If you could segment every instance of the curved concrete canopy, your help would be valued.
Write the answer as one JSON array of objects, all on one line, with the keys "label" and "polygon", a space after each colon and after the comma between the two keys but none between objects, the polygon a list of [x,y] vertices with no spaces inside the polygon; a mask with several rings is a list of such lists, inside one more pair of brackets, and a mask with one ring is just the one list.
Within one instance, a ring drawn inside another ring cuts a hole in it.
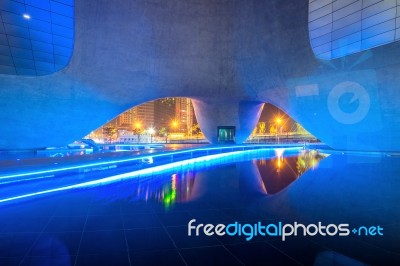
[{"label": "curved concrete canopy", "polygon": [[61,145],[80,138],[127,109],[147,101],[163,97],[189,97],[194,99],[195,112],[207,137],[212,140],[216,134],[215,125],[236,126],[241,136],[249,135],[257,120],[261,103],[269,102],[284,110],[318,138],[334,148],[365,150],[400,150],[400,125],[399,121],[400,96],[398,91],[400,58],[399,43],[394,43],[331,61],[317,60],[310,46],[308,27],[308,0],[250,0],[225,1],[211,0],[165,1],[159,0],[117,1],[97,0],[75,0],[75,39],[73,56],[69,65],[64,69],[52,75],[37,77],[28,77],[0,75],[0,118],[3,124],[0,134],[0,148],[28,148]]}]

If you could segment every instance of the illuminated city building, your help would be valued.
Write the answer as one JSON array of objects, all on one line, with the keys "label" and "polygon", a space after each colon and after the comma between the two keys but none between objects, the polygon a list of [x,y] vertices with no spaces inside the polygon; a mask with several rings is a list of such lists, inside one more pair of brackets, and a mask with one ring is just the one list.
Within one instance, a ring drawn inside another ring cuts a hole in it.
[{"label": "illuminated city building", "polygon": [[175,120],[175,111],[176,99],[178,98],[162,98],[164,99],[159,99],[155,101],[154,118],[154,128],[159,131],[163,128],[167,129],[170,127],[170,123],[174,118]]},{"label": "illuminated city building", "polygon": [[132,123],[138,123],[140,129],[144,129],[145,130],[149,128],[154,126],[155,122],[155,103],[154,101],[150,101],[142,104],[136,107],[131,109],[132,114],[134,122]]},{"label": "illuminated city building", "polygon": [[102,127],[107,126],[116,127],[117,130],[132,131],[145,131],[152,128],[159,131],[163,128],[170,132],[175,131],[182,133],[187,136],[190,136],[191,130],[193,124],[194,116],[193,107],[189,98],[164,98],[153,101],[150,101],[132,108],[124,112],[97,130],[95,131],[100,131]]},{"label": "illuminated city building", "polygon": [[176,100],[175,106],[176,104],[175,119],[178,121],[178,125],[179,131],[190,135],[191,133],[191,129],[193,125],[193,120],[194,114],[193,107],[189,98],[175,98]]}]

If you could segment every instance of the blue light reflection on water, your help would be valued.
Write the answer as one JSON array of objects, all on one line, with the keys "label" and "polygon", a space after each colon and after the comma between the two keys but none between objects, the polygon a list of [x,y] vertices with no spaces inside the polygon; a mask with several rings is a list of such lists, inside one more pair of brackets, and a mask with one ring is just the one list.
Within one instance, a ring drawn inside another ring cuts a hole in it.
[{"label": "blue light reflection on water", "polygon": [[[205,197],[208,186],[205,184],[198,184],[204,182],[210,182],[204,180],[208,179],[208,171],[222,169],[219,177],[225,176],[227,178],[237,178],[240,185],[240,189],[243,196],[248,197],[263,195],[271,195],[279,192],[287,187],[310,168],[314,170],[320,160],[328,156],[327,154],[322,154],[314,150],[310,151],[306,151],[299,149],[284,150],[282,149],[274,149],[267,152],[253,152],[244,156],[238,156],[204,164],[192,164],[162,172],[149,176],[143,176],[139,179],[131,181],[131,179],[102,187],[98,187],[97,197],[114,201],[128,198],[132,201],[139,200],[161,202],[167,209],[176,202],[193,201],[197,199]],[[265,168],[272,170],[272,172],[264,172]],[[131,189],[127,190],[123,188],[129,186],[131,185]],[[212,176],[210,180],[219,180]],[[226,174],[224,169],[231,169],[226,171],[230,174]],[[202,175],[202,179],[197,177]]]},{"label": "blue light reflection on water", "polygon": [[[38,200],[2,207],[0,215],[4,230],[14,232],[24,226],[32,229],[39,221],[35,215],[54,217],[58,220],[54,226],[63,226],[63,219],[76,220],[81,215],[93,223],[101,223],[105,218],[113,222],[121,216],[127,226],[127,220],[142,228],[132,230],[132,237],[140,240],[141,245],[152,247],[140,232],[149,232],[162,221],[164,228],[179,247],[196,246],[196,240],[187,237],[187,224],[190,219],[195,218],[204,223],[230,223],[236,221],[254,222],[261,221],[276,222],[280,221],[291,222],[298,221],[306,224],[320,221],[325,224],[346,222],[353,226],[368,225],[381,225],[384,230],[384,236],[378,237],[306,237],[290,238],[284,243],[271,239],[262,238],[257,241],[270,241],[267,245],[281,251],[305,265],[312,265],[314,260],[322,252],[329,250],[361,262],[374,265],[400,265],[400,214],[398,210],[400,203],[400,166],[400,157],[350,155],[332,154],[298,177],[288,186],[274,194],[268,194],[268,185],[258,177],[253,158],[234,163],[230,162],[219,166],[213,165],[203,168],[181,167],[161,175],[153,175],[147,178],[128,179],[103,186],[60,193]],[[246,246],[257,248],[260,242],[253,242],[239,245],[241,252],[237,253],[229,245],[225,246],[244,262]],[[59,237],[60,249],[71,250],[70,241]],[[222,245],[226,238],[216,242],[212,238],[201,241],[207,241],[202,245]],[[259,261],[265,258],[265,252],[251,254]],[[271,165],[277,166],[276,155],[272,155]],[[157,242],[162,242],[159,229],[157,235]],[[46,243],[37,240],[43,247],[47,248]],[[295,157],[285,157],[297,163]],[[71,230],[72,223],[65,230]],[[164,248],[171,248],[166,243]],[[28,236],[21,234],[25,240]],[[184,252],[184,258],[189,259]]]},{"label": "blue light reflection on water", "polygon": [[400,261],[400,214],[399,210],[400,202],[400,157],[389,157],[383,154],[373,156],[333,154],[327,158],[321,161],[315,171],[307,171],[302,177],[273,199],[263,201],[263,208],[281,217],[288,217],[307,223],[321,221],[325,223],[349,223],[352,227],[363,226],[374,226],[381,225],[384,229],[384,236],[374,237],[352,237],[332,239],[320,237],[310,239],[326,247],[333,247],[338,252],[357,259],[368,264],[379,265],[398,265]]},{"label": "blue light reflection on water", "polygon": [[[21,178],[47,175],[56,174],[61,172],[72,171],[90,170],[94,167],[104,167],[115,164],[127,163],[128,164],[133,164],[150,159],[153,164],[155,160],[159,166],[161,165],[176,161],[177,158],[182,161],[184,159],[199,157],[214,159],[215,156],[207,157],[210,155],[217,154],[216,158],[226,157],[226,155],[245,154],[245,151],[257,150],[259,151],[272,150],[271,147],[266,147],[262,145],[247,145],[243,146],[237,145],[239,146],[217,147],[200,148],[156,154],[150,156],[148,155],[141,155],[130,158],[115,159],[97,162],[91,162],[83,164],[61,167],[49,167],[46,169],[19,172],[15,173],[1,173],[0,179],[2,182],[6,182]],[[289,147],[285,148],[277,148],[273,149],[275,152],[282,153],[283,151],[298,150],[300,147]],[[224,155],[221,153],[227,153]]]},{"label": "blue light reflection on water", "polygon": [[[64,191],[72,189],[83,188],[109,184],[114,182],[118,182],[126,179],[139,178],[144,178],[158,174],[165,174],[166,171],[175,171],[184,167],[191,167],[204,168],[213,165],[220,165],[235,161],[249,160],[250,158],[263,157],[280,156],[283,151],[287,154],[297,153],[301,148],[286,148],[285,150],[281,149],[264,149],[235,151],[198,157],[196,158],[186,159],[150,167],[131,172],[118,174],[106,177],[91,179],[93,180],[85,180],[85,175],[80,174],[73,178],[69,177],[64,179],[54,179],[52,175],[44,176],[51,181],[46,183],[40,180],[32,180],[37,182],[26,186],[12,184],[7,187],[8,183],[3,183],[7,186],[2,191],[0,202],[1,203],[30,198],[56,192]],[[40,174],[49,174],[77,168],[76,166],[53,170],[39,171]],[[107,163],[91,164],[90,167],[96,167],[99,165],[111,164]],[[7,180],[13,179],[13,175],[1,177]],[[16,174],[15,177],[29,175],[29,173]],[[119,160],[119,162],[128,161],[134,161],[138,159],[128,159],[124,160]],[[23,183],[32,181],[26,178]],[[178,155],[185,152],[177,152]],[[164,155],[157,155],[162,158]],[[211,153],[207,149],[207,154]],[[138,160],[143,160],[143,158]]]}]

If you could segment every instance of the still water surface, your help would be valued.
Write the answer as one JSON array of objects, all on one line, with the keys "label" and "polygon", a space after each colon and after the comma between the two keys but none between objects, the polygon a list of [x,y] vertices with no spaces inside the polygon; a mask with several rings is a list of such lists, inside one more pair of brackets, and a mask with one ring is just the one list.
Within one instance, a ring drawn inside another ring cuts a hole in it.
[{"label": "still water surface", "polygon": [[[315,151],[302,151],[298,154],[287,154],[279,150],[274,156],[226,163],[205,168],[182,168],[170,173],[142,179],[134,179],[99,187],[63,192],[25,202],[0,207],[0,265],[187,265],[212,264],[253,265],[261,261],[267,261],[273,265],[328,265],[333,260],[355,264],[360,262],[375,265],[398,265],[400,261],[400,174],[400,157],[381,155],[366,155],[327,154]],[[321,222],[325,224],[348,223],[351,227],[370,226],[382,226],[384,236],[365,236],[351,235],[347,237],[302,236],[289,238],[283,243],[279,238],[258,236],[247,242],[244,237],[210,236],[188,237],[188,222],[195,218],[197,223],[227,224],[235,222],[250,223],[289,223],[300,222],[306,224]]]}]

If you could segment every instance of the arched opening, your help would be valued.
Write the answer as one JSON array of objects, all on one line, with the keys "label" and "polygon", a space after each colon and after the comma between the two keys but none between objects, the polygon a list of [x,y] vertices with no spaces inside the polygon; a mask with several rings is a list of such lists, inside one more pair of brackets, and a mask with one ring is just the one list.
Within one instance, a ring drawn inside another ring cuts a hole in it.
[{"label": "arched opening", "polygon": [[[169,97],[149,101],[129,109],[94,130],[84,137],[84,139],[90,139],[99,144],[124,144],[128,145],[143,144],[205,144],[209,143],[201,130],[193,108],[192,100],[190,98],[178,97]],[[268,143],[275,144],[308,142],[309,143],[319,142],[319,140],[311,134],[299,123],[290,117],[287,113],[270,103],[264,103],[260,117],[255,127],[245,143]]]},{"label": "arched opening", "polygon": [[150,101],[131,108],[122,113],[88,134],[84,139],[90,139],[99,144],[157,144],[201,144],[208,143],[200,129],[194,111],[191,99],[180,97],[170,97],[166,98],[162,98]]},{"label": "arched opening", "polygon": [[248,143],[279,143],[277,144],[286,143],[313,142],[319,142],[319,140],[305,129],[302,125],[289,116],[288,114],[277,107],[269,103],[265,103],[262,110],[259,120],[256,126],[253,130],[251,134],[245,142]]}]

